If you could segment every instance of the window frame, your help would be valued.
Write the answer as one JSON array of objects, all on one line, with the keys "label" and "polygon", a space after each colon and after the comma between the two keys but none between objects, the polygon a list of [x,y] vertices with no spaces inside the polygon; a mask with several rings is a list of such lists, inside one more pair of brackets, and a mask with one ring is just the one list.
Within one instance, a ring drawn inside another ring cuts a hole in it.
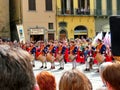
[{"label": "window frame", "polygon": [[49,1],[51,0],[45,0],[45,10],[48,11],[53,11],[53,0]]},{"label": "window frame", "polygon": [[28,10],[31,11],[36,11],[36,0],[28,0]]}]

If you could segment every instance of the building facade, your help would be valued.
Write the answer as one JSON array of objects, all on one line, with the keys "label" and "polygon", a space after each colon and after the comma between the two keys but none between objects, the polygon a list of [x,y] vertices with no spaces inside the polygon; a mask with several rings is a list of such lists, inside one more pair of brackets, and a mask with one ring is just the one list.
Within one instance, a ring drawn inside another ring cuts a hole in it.
[{"label": "building facade", "polygon": [[95,27],[96,33],[101,32],[102,30],[103,33],[110,32],[109,17],[112,15],[120,15],[120,4],[119,6],[120,0],[95,0],[94,4],[95,2]]},{"label": "building facade", "polygon": [[[14,8],[16,12],[14,12],[14,17],[12,17],[13,24],[12,28],[14,28],[18,25],[22,25],[24,30],[25,40],[25,41],[29,40],[33,41],[44,40],[50,40],[50,39],[54,40],[56,35],[56,6],[56,2],[52,0],[11,0],[11,8]],[[14,29],[13,32],[14,35],[16,33],[14,33],[16,29]],[[13,39],[15,38],[14,36]]]},{"label": "building facade", "polygon": [[94,0],[57,0],[57,35],[58,39],[62,40],[63,39],[65,38],[70,39],[80,38],[84,37],[85,38],[89,37],[92,38],[95,34],[95,27],[94,10]]},{"label": "building facade", "polygon": [[[33,41],[44,40],[54,40],[56,39],[61,40],[66,38],[68,39],[83,38],[81,37],[88,38],[86,37],[93,38],[98,32],[102,32],[101,31],[105,33],[110,31],[109,21],[109,17],[112,15],[119,15],[120,13],[120,4],[119,6],[120,0],[10,0],[10,15],[11,33],[11,37],[12,39],[16,39],[18,37],[17,33],[18,33],[17,29],[17,25],[22,25],[24,29],[25,39],[25,41],[29,40]],[[6,20],[8,18],[7,16]],[[5,1],[7,0],[3,0]]]},{"label": "building facade", "polygon": [[9,17],[9,0],[0,0],[0,37],[7,39],[10,39],[10,27],[9,22],[10,24]]}]

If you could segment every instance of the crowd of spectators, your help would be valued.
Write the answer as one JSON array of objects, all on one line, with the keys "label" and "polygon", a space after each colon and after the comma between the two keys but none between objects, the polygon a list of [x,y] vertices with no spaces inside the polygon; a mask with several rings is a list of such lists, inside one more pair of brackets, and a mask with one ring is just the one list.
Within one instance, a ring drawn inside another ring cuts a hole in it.
[{"label": "crowd of spectators", "polygon": [[[34,76],[34,75],[31,62],[31,55],[26,51],[18,47],[11,47],[9,41],[9,44],[4,44],[0,39],[0,90],[56,90],[57,87],[56,84],[55,76],[50,72],[46,71],[42,71],[36,76]],[[59,82],[59,90],[90,90],[94,89],[91,87],[93,87],[90,81],[85,74],[81,72],[82,71],[75,69],[71,69],[73,70],[65,71],[63,74]],[[106,89],[99,89],[102,90],[120,90],[120,78],[119,80],[120,74],[120,64],[118,63],[110,63],[108,64],[101,64],[99,68],[101,78]],[[15,42],[14,43],[15,45]]]}]

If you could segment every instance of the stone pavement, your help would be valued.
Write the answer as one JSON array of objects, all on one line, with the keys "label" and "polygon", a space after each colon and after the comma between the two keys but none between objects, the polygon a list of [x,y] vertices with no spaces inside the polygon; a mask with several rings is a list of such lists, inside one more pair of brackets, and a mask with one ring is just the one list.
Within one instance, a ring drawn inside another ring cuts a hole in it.
[{"label": "stone pavement", "polygon": [[[55,76],[57,84],[57,90],[58,90],[59,81],[61,77],[62,74],[66,71],[72,69],[72,63],[69,63],[65,64],[64,70],[58,70],[59,68],[59,63],[57,62],[55,62],[56,68],[52,70],[50,69],[50,65],[51,66],[49,62],[47,64],[47,69],[42,69],[40,68],[42,64],[40,63],[42,62],[36,61],[35,62],[35,67],[33,69],[35,77],[39,72],[43,71],[41,70],[46,70],[52,72]],[[89,72],[84,71],[85,67],[85,64],[81,64],[77,63],[77,69],[84,73],[90,80],[92,84],[93,88],[93,90],[96,90],[97,88],[102,86],[103,84],[101,79],[99,73],[96,72],[96,69],[99,67],[96,65],[93,66],[93,70],[92,70]]]}]

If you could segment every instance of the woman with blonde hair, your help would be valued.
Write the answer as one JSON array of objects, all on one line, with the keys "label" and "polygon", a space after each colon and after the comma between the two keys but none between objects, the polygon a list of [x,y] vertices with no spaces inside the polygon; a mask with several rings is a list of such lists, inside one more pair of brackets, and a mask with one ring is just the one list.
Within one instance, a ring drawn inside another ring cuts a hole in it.
[{"label": "woman with blonde hair", "polygon": [[56,90],[56,83],[55,78],[53,74],[47,71],[43,71],[39,73],[36,78],[37,82],[37,83],[39,86],[40,90]]},{"label": "woman with blonde hair", "polygon": [[67,71],[63,74],[60,80],[59,86],[59,90],[92,90],[92,86],[91,83],[87,77],[81,72],[75,69],[69,71]]}]

